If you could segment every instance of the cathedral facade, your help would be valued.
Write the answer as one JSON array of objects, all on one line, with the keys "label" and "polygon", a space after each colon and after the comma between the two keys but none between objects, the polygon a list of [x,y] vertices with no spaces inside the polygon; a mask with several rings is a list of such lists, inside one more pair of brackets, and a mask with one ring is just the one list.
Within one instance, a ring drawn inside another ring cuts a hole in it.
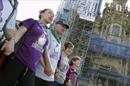
[{"label": "cathedral facade", "polygon": [[82,76],[85,77],[89,77],[85,80],[88,80],[88,82],[93,83],[94,86],[130,86],[129,78],[130,76],[130,23],[129,25],[130,19],[130,12],[129,12],[127,7],[126,6],[127,0],[112,0],[114,1],[110,4],[106,3],[105,8],[103,11],[102,18],[101,15],[98,15],[93,25],[92,29],[92,33],[90,37],[90,42],[88,48],[87,56],[89,59],[89,64],[87,69],[83,68]]}]

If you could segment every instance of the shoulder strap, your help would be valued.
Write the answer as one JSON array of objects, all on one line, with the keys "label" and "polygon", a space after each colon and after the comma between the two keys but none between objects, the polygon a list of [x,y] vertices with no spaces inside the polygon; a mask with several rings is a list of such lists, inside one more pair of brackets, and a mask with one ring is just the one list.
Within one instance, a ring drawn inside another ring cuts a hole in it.
[{"label": "shoulder strap", "polygon": [[22,37],[15,45],[15,52],[14,53],[16,54],[18,49],[20,48],[25,39],[26,38],[24,38],[26,34],[28,34],[31,29],[32,29],[34,25],[34,24],[38,21],[34,20],[29,30],[27,30],[27,31]]}]

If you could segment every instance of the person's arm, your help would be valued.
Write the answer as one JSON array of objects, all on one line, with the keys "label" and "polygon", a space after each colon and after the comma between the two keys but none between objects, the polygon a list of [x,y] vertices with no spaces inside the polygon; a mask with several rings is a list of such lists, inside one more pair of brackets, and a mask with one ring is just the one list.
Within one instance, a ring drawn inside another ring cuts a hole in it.
[{"label": "person's arm", "polygon": [[6,39],[9,40],[13,37],[14,37],[14,36],[16,29],[5,29],[4,34]]},{"label": "person's arm", "polygon": [[71,81],[70,82],[71,78],[71,74],[70,69],[69,69],[66,75],[66,79],[65,86],[72,86]]},{"label": "person's arm", "polygon": [[42,63],[44,66],[44,72],[49,76],[53,74],[54,74],[54,73],[51,66],[48,54],[47,49],[45,49],[45,51],[43,55],[43,59],[41,60],[44,60],[39,62],[43,62]]},{"label": "person's arm", "polygon": [[11,40],[7,41],[7,39],[1,49],[2,50],[4,50],[4,54],[6,55],[10,55],[13,51],[14,53],[14,47],[15,45],[21,38],[25,33],[27,30],[27,28],[23,26],[21,26],[15,33],[14,37],[11,38]]},{"label": "person's arm", "polygon": [[78,81],[79,81],[77,76],[76,85],[77,86],[78,86]]},{"label": "person's arm", "polygon": [[65,86],[72,86],[71,81],[69,79],[65,84]]},{"label": "person's arm", "polygon": [[[6,25],[6,28],[4,28],[4,35],[7,40],[10,40],[13,36],[14,38],[14,36],[16,29],[15,24],[16,26],[16,22],[17,10],[15,10],[13,14],[9,20],[7,24],[5,21]],[[4,14],[3,13],[3,15],[4,15]],[[3,20],[3,22],[4,22],[4,21]]]},{"label": "person's arm", "polygon": [[2,50],[4,50],[4,54],[6,55],[10,55],[14,50],[14,46],[21,38],[25,33],[25,31],[26,33],[28,29],[31,29],[35,21],[34,19],[30,18],[26,20],[25,20],[18,25],[20,26],[18,30],[16,30],[14,36],[9,40],[5,40],[5,42],[1,49]]},{"label": "person's arm", "polygon": [[43,56],[40,60],[40,64],[44,67],[45,67],[44,59],[42,58],[44,58]]},{"label": "person's arm", "polygon": [[20,40],[27,31],[27,28],[25,26],[21,26],[15,33],[14,37],[10,40],[12,40],[16,43],[15,44]]},{"label": "person's arm", "polygon": [[57,68],[55,72],[55,79],[58,80],[61,78],[59,74],[61,73],[58,71],[61,71]]}]

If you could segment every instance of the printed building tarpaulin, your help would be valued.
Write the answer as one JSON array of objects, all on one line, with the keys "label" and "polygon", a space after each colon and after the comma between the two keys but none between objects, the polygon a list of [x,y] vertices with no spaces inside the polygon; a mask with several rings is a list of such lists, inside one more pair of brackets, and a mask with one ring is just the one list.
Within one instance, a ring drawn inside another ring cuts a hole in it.
[{"label": "printed building tarpaulin", "polygon": [[95,19],[97,15],[100,11],[100,7],[102,2],[102,0],[80,0],[78,10],[77,8],[77,13],[78,13],[80,18],[85,20],[92,21],[92,22],[96,20]]}]

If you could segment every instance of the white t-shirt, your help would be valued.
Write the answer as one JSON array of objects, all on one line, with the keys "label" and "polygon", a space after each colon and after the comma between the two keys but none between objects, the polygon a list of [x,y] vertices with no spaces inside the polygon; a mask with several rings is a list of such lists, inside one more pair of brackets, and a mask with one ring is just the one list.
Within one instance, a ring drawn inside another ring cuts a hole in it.
[{"label": "white t-shirt", "polygon": [[58,69],[58,73],[60,77],[59,79],[55,79],[55,81],[57,81],[59,83],[63,84],[66,78],[67,71],[69,70],[69,61],[68,57],[64,57],[63,54],[62,55]]},{"label": "white t-shirt", "polygon": [[[49,29],[48,31],[48,39],[49,37],[48,46],[48,53],[50,54],[48,54],[50,58],[49,58],[51,65],[51,67],[52,69],[54,73],[57,67],[58,62],[60,58],[61,50],[61,43],[59,43],[53,35]],[[54,81],[54,75],[49,76],[44,73],[44,69],[42,65],[39,63],[38,64],[36,68],[36,76],[44,80],[49,81]]]},{"label": "white t-shirt", "polygon": [[[6,20],[9,16],[13,9],[9,1],[9,0],[0,0],[0,38],[2,36],[3,32],[1,32],[2,28],[4,25]],[[8,27],[5,29],[15,29],[15,25],[16,19],[17,10],[15,10],[14,14],[11,18],[6,27]],[[13,2],[11,3],[14,4],[14,0],[10,0]]]}]

